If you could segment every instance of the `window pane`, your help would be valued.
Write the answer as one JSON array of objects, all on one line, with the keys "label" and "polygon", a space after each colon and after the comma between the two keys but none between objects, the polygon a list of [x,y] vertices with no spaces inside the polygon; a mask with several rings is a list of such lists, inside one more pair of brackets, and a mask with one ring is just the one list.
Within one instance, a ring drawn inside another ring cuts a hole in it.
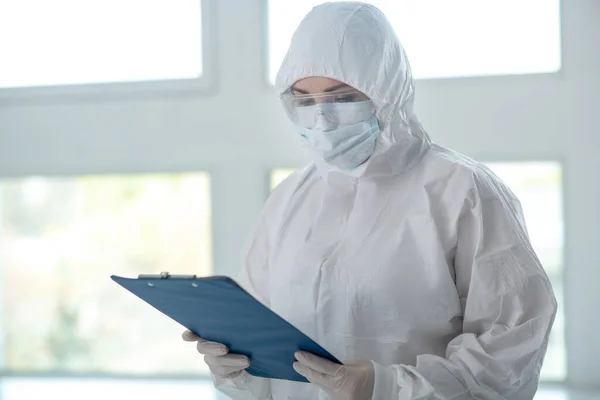
[{"label": "window pane", "polygon": [[294,172],[294,169],[277,169],[272,171],[270,178],[270,185],[272,191],[274,189],[290,175]]},{"label": "window pane", "polygon": [[91,1],[69,0],[0,0],[0,87],[17,87],[176,79],[197,78],[202,74],[202,34],[200,0],[113,0]]},{"label": "window pane", "polygon": [[[490,75],[503,75],[554,72],[560,69],[560,0],[458,0],[454,1],[440,0],[372,0],[366,1],[380,8],[391,22],[408,54],[415,78],[435,78]],[[293,33],[303,17],[314,6],[320,4],[321,0],[269,0],[269,75],[272,82],[283,59]],[[535,29],[530,28],[535,20]]]},{"label": "window pane", "polygon": [[156,273],[164,271],[210,275],[212,270],[210,187],[209,175],[203,173],[95,176],[57,178],[30,178],[0,181],[0,265],[2,276],[4,363],[6,369],[13,371],[48,371],[137,374],[205,373],[206,369],[192,346],[179,339],[183,328],[121,288],[109,279],[111,274],[136,277],[138,273]]},{"label": "window pane", "polygon": [[[535,250],[550,278],[559,304],[559,308],[550,341],[542,373],[542,380],[564,380],[566,376],[566,358],[564,312],[562,307],[563,301],[563,283],[562,279],[564,243],[564,232],[562,167],[559,163],[551,162],[512,162],[508,163],[491,163],[487,164],[511,189],[520,200],[524,212],[530,239]],[[271,187],[274,188],[294,170],[290,169],[277,169],[271,173]]]}]

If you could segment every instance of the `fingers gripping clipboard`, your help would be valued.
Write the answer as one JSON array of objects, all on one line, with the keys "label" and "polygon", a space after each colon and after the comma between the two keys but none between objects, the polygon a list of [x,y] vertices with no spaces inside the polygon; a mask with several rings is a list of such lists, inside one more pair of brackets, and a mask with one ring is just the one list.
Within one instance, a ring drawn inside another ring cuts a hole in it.
[{"label": "fingers gripping clipboard", "polygon": [[201,278],[195,276],[173,275],[163,273],[159,275],[140,275],[137,279],[111,276],[115,282],[156,309],[204,339],[225,344],[231,352],[247,355],[252,363],[246,370],[249,374],[259,377],[304,382],[308,381],[297,373],[292,366],[295,360],[294,353],[298,351],[306,351],[340,364],[342,363],[318,344],[299,330],[265,306],[242,288],[232,279],[220,276]]}]

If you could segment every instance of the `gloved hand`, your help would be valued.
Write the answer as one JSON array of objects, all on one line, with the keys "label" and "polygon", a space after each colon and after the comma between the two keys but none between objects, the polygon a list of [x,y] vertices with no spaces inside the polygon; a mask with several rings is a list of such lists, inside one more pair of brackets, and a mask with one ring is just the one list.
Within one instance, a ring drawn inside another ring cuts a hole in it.
[{"label": "gloved hand", "polygon": [[182,337],[184,341],[193,342],[197,342],[197,351],[204,355],[204,359],[212,374],[218,377],[226,379],[232,379],[240,375],[244,369],[250,366],[250,360],[247,356],[239,354],[233,354],[229,353],[229,349],[224,344],[207,341],[197,336],[188,330],[183,333]]},{"label": "gloved hand", "polygon": [[311,382],[326,392],[333,399],[338,400],[371,400],[374,388],[374,369],[371,361],[361,360],[346,361],[344,365],[339,365],[310,353],[304,352],[298,352],[294,354],[298,361],[293,364],[294,369],[300,374],[305,377]]}]

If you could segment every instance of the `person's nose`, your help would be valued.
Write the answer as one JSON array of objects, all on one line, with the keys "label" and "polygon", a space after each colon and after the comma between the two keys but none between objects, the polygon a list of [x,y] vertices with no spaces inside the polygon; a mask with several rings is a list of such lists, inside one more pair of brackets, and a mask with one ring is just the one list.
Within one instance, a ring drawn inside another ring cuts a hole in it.
[{"label": "person's nose", "polygon": [[320,108],[315,114],[315,128],[324,131],[328,131],[334,129],[336,124],[332,116]]}]

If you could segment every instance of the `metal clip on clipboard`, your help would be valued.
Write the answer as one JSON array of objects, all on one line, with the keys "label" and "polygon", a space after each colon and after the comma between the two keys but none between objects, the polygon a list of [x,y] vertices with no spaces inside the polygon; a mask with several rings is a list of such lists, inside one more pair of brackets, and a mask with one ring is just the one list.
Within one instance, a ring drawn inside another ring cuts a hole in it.
[{"label": "metal clip on clipboard", "polygon": [[138,279],[195,279],[198,277],[194,274],[195,275],[172,275],[168,272],[162,272],[159,274],[140,274],[138,275]]}]

